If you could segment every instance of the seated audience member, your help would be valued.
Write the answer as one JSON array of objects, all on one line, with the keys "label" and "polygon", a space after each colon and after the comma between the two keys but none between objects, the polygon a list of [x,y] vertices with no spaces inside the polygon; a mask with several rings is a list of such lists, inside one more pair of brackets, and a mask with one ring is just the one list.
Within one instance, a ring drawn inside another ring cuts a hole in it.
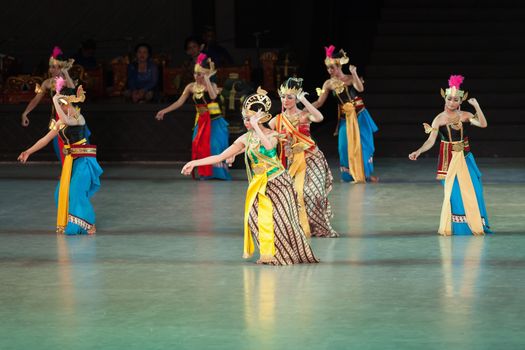
[{"label": "seated audience member", "polygon": [[157,88],[159,77],[159,71],[157,65],[151,60],[151,48],[148,44],[142,43],[135,47],[136,60],[128,66],[127,82],[128,86],[128,91],[126,91],[125,96],[129,97],[135,103],[141,103],[150,101],[153,97]]}]

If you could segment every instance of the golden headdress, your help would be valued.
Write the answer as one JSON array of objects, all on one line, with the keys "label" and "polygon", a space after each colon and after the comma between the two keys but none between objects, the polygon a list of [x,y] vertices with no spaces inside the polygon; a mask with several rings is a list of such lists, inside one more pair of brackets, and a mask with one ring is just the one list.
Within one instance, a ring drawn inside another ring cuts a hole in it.
[{"label": "golden headdress", "polygon": [[302,85],[303,79],[301,78],[291,77],[286,80],[280,87],[278,92],[281,97],[282,97],[286,95],[293,95],[297,96],[298,95],[303,91],[302,89]]},{"label": "golden headdress", "polygon": [[85,92],[81,84],[76,90],[71,88],[64,87],[66,81],[61,77],[57,77],[55,80],[55,88],[58,93],[61,94],[60,98],[57,100],[61,103],[67,105],[73,103],[81,103],[85,101]]},{"label": "golden headdress", "polygon": [[[212,75],[216,73],[214,62],[203,53],[200,53],[197,59],[196,63],[194,67],[194,72],[199,73],[203,73]],[[209,67],[205,67],[206,64]]]},{"label": "golden headdress", "polygon": [[59,102],[60,102],[67,105],[67,104],[76,103],[83,103],[85,100],[85,92],[81,84],[76,90],[76,94],[70,95],[64,95],[63,97],[59,98]]},{"label": "golden headdress", "polygon": [[68,69],[71,68],[74,62],[74,59],[65,59],[62,57],[63,53],[61,49],[57,46],[55,46],[53,50],[52,54],[49,59],[49,66],[56,65],[60,68],[64,68]]},{"label": "golden headdress", "polygon": [[256,114],[260,109],[267,114],[259,120],[259,123],[264,123],[268,121],[272,118],[272,115],[269,113],[272,105],[271,99],[268,97],[267,92],[260,87],[258,87],[257,92],[249,96],[244,100],[242,109],[242,113],[243,117],[250,117]]},{"label": "golden headdress", "polygon": [[335,47],[336,46],[330,45],[329,47],[325,47],[325,51],[326,55],[325,60],[324,62],[326,66],[333,65],[337,65],[341,66],[346,64],[350,61],[349,60],[345,51],[341,49],[339,52],[334,55]]},{"label": "golden headdress", "polygon": [[457,96],[461,99],[461,102],[465,101],[468,97],[468,92],[463,91],[465,90],[460,90],[460,86],[463,82],[464,81],[464,77],[460,75],[451,75],[448,81],[450,87],[445,90],[441,89],[440,91],[443,98],[447,98],[445,97],[450,96],[454,97]]}]

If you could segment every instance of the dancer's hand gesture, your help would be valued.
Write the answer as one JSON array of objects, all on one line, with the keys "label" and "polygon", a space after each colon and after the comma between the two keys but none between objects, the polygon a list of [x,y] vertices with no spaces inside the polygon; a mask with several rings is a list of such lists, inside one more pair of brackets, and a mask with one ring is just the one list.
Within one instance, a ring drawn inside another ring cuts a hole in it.
[{"label": "dancer's hand gesture", "polygon": [[479,108],[479,104],[477,100],[475,98],[471,98],[466,101],[475,108]]},{"label": "dancer's hand gesture", "polygon": [[22,163],[26,163],[26,162],[30,155],[29,152],[25,151],[24,151],[18,156],[17,160],[21,162]]},{"label": "dancer's hand gesture", "polygon": [[421,152],[419,151],[415,151],[411,153],[410,153],[408,157],[411,160],[415,161],[419,157]]},{"label": "dancer's hand gesture", "polygon": [[300,102],[304,102],[305,99],[306,101],[306,95],[308,95],[308,92],[303,91],[297,95],[297,100]]},{"label": "dancer's hand gesture", "polygon": [[28,126],[30,122],[28,116],[27,118],[27,114],[23,113],[21,117],[21,124],[23,127],[27,127]]},{"label": "dancer's hand gesture", "polygon": [[252,126],[253,127],[257,126],[259,124],[259,120],[266,116],[266,112],[265,114],[262,110],[258,110],[256,114],[250,117],[250,123]]},{"label": "dancer's hand gesture", "polygon": [[195,167],[194,162],[195,161],[191,161],[187,163],[182,167],[181,174],[187,176],[191,175],[192,172],[194,167]]},{"label": "dancer's hand gesture", "polygon": [[161,110],[156,114],[155,119],[161,121],[163,120],[166,112],[163,110]]}]

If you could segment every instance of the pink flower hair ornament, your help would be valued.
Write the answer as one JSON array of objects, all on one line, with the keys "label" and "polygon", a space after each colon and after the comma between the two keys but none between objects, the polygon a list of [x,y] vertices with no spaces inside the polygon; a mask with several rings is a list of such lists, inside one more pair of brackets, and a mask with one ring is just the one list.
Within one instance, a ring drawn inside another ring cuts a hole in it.
[{"label": "pink flower hair ornament", "polygon": [[59,55],[63,54],[62,50],[59,48],[61,47],[55,46],[53,49],[51,57],[55,58],[56,59]]},{"label": "pink flower hair ornament", "polygon": [[453,97],[458,96],[461,100],[461,102],[465,101],[468,97],[468,92],[463,91],[465,90],[460,90],[460,87],[464,80],[464,77],[461,75],[451,75],[449,78],[448,83],[449,87],[445,90],[441,89],[441,94],[444,99],[448,96],[452,96]]},{"label": "pink flower hair ornament", "polygon": [[63,51],[58,46],[54,46],[52,53],[49,59],[49,66],[57,65],[58,67],[68,69],[73,65],[74,61],[74,59],[62,60],[64,59],[58,59],[59,56],[63,54]]},{"label": "pink flower hair ornament", "polygon": [[55,88],[56,92],[60,94],[60,93],[62,89],[65,85],[66,82],[64,78],[60,76],[59,76],[55,78]]},{"label": "pink flower hair ornament", "polygon": [[325,61],[324,61],[326,66],[334,65],[338,65],[341,66],[348,63],[349,59],[345,51],[341,49],[339,52],[341,55],[341,57],[333,58],[333,54],[336,48],[332,45],[325,47]]},{"label": "pink flower hair ornament", "polygon": [[326,57],[332,58],[332,55],[335,49],[335,46],[331,45],[329,47],[325,47],[325,51]]},{"label": "pink flower hair ornament", "polygon": [[[202,53],[200,53],[197,58],[196,63],[194,67],[194,71],[197,73],[202,73],[209,74],[210,76],[216,73],[215,68],[213,61],[209,58],[208,58],[206,54]],[[209,68],[204,68],[203,64],[206,60],[209,64]]]}]

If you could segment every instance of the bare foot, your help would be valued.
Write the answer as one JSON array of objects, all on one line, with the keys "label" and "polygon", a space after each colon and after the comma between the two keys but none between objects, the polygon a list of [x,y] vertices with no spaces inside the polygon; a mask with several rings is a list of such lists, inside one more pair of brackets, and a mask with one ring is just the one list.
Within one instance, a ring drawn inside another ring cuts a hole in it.
[{"label": "bare foot", "polygon": [[87,231],[88,235],[94,235],[96,232],[96,226],[94,225],[91,227],[92,228]]},{"label": "bare foot", "polygon": [[370,176],[369,181],[369,182],[374,183],[380,182],[379,181],[379,177],[375,176]]}]

